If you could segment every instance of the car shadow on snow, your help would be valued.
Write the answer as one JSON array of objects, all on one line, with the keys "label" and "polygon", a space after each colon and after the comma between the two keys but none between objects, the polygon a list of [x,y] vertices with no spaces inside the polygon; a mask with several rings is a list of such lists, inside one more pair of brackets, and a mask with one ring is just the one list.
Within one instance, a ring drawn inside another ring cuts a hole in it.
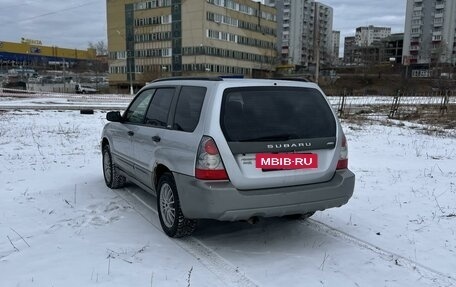
[{"label": "car shadow on snow", "polygon": [[[328,234],[317,232],[307,224],[306,220],[298,219],[291,219],[284,217],[274,217],[272,218],[260,218],[254,225],[245,221],[220,221],[208,219],[202,219],[198,220],[197,228],[192,236],[206,244],[213,245],[218,248],[238,249],[265,251],[269,248],[276,246],[276,251],[281,253],[294,248],[301,249],[306,246],[314,248],[317,248],[330,242],[338,242]],[[118,191],[125,196],[132,195],[128,200],[137,210],[150,219],[157,228],[161,230],[156,207],[156,197],[145,191],[135,185],[128,183],[126,188]],[[262,250],[258,247],[263,245],[266,249]]]}]

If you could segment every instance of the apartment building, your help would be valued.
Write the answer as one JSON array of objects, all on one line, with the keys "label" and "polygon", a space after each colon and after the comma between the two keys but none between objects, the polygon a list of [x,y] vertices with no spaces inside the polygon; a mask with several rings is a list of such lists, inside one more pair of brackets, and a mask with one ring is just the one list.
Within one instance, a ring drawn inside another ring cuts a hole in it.
[{"label": "apartment building", "polygon": [[333,56],[336,60],[339,58],[340,42],[340,31],[332,31],[332,52]]},{"label": "apartment building", "polygon": [[322,65],[330,63],[333,56],[333,36],[332,32],[333,22],[333,9],[329,6],[323,4],[312,0],[285,0],[281,1],[271,0],[266,0],[264,4],[277,7],[278,31],[278,37],[279,41],[278,50],[279,56],[283,64],[289,64],[306,67],[316,64],[316,59],[318,56]]},{"label": "apartment building", "polygon": [[356,37],[353,36],[349,37],[345,37],[344,48],[344,64],[364,65],[386,63],[391,64],[395,63],[399,64],[402,60],[402,56],[404,33],[396,33],[374,42],[368,46],[358,46],[356,43]]},{"label": "apartment building", "polygon": [[172,75],[199,76],[222,75],[240,75],[251,77],[272,71],[276,61],[276,9],[250,0],[146,0],[107,0],[107,26],[110,73],[110,85],[125,88],[129,86],[138,87],[157,78]]},{"label": "apartment building", "polygon": [[389,27],[379,27],[371,25],[367,26],[361,27],[356,28],[355,39],[356,37],[356,45],[360,47],[367,47],[371,45],[375,42],[379,42],[382,39],[387,37],[391,35],[391,28]]},{"label": "apartment building", "polygon": [[455,55],[456,53],[456,1],[450,0],[407,0],[404,37],[403,64],[424,64],[440,62],[441,63],[456,63]]},{"label": "apartment building", "polygon": [[354,36],[349,36],[344,38],[344,63],[350,64],[355,63],[356,53],[355,55],[356,49],[356,37]]},{"label": "apartment building", "polygon": [[381,40],[380,43],[381,51],[380,49],[381,54],[380,61],[385,62],[400,64],[402,61],[404,34],[402,33],[395,33]]}]

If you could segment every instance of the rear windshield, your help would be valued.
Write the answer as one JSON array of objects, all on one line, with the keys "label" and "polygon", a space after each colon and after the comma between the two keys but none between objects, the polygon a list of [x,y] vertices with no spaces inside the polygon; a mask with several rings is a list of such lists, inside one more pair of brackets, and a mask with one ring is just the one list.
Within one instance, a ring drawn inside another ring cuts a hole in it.
[{"label": "rear windshield", "polygon": [[249,87],[228,89],[224,93],[221,114],[221,127],[227,141],[234,142],[281,141],[285,140],[336,137],[336,122],[330,107],[322,95],[317,89],[311,88],[289,87]]}]

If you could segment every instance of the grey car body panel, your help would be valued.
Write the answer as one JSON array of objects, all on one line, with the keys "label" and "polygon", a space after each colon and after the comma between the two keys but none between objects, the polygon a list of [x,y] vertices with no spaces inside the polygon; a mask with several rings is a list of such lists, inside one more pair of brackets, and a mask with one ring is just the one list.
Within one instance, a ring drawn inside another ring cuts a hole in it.
[{"label": "grey car body panel", "polygon": [[189,218],[207,218],[231,221],[247,219],[254,216],[265,217],[281,216],[293,214],[301,214],[334,207],[338,207],[346,203],[352,195],[355,181],[355,176],[350,170],[336,171],[331,181],[315,184],[254,190],[238,190],[228,181],[222,181],[218,182],[197,180],[193,177],[174,173],[174,177],[178,188],[181,201],[186,203],[182,207],[183,214]]}]

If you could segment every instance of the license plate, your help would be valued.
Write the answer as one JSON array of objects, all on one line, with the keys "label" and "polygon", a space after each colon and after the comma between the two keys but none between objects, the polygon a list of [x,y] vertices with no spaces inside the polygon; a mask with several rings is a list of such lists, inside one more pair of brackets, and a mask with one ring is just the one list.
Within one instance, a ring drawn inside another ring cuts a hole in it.
[{"label": "license plate", "polygon": [[313,169],[318,168],[318,155],[309,153],[303,154],[267,154],[263,153],[261,154],[256,154],[256,168],[260,168],[264,170],[281,170],[304,169]]}]

